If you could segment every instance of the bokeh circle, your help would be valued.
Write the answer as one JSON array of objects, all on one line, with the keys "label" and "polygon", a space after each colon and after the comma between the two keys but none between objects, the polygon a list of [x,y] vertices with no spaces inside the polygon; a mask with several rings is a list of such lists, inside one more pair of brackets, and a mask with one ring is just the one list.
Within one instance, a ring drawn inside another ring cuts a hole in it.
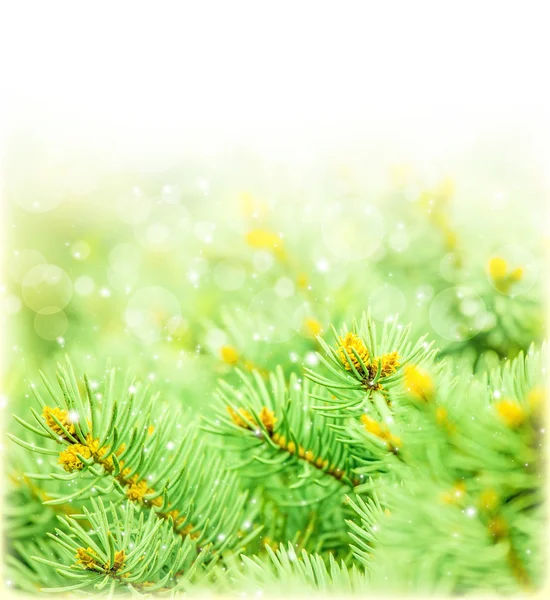
[{"label": "bokeh circle", "polygon": [[60,310],[67,306],[71,299],[73,291],[73,286],[72,281],[68,274],[58,266],[50,264],[42,264],[34,267],[26,274],[22,282],[22,294],[23,300],[27,306],[36,312],[40,312],[44,308],[55,307]]},{"label": "bokeh circle", "polygon": [[457,342],[465,341],[472,338],[486,328],[489,322],[487,310],[484,301],[473,289],[465,286],[454,286],[441,291],[432,301],[429,308],[429,317],[432,327],[442,338]]}]

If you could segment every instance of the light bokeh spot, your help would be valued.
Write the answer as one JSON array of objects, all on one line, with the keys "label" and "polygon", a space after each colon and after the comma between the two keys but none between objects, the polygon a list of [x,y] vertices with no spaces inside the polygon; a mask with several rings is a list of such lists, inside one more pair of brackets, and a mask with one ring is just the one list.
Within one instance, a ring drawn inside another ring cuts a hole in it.
[{"label": "light bokeh spot", "polygon": [[22,282],[22,296],[24,301],[27,306],[36,312],[40,312],[43,308],[56,307],[60,310],[67,306],[71,299],[73,291],[73,285],[70,277],[64,270],[55,265],[47,264],[34,266],[25,276]]},{"label": "light bokeh spot", "polygon": [[457,342],[464,341],[472,338],[489,326],[490,321],[484,301],[473,289],[465,286],[457,286],[445,289],[435,296],[429,307],[429,317],[431,325],[438,334],[445,339]]},{"label": "light bokeh spot", "polygon": [[322,227],[323,240],[328,249],[337,257],[350,261],[363,259],[371,256],[381,245],[385,232],[384,220],[379,210],[371,205],[361,205],[359,209],[348,207],[344,202],[326,206]]},{"label": "light bokeh spot", "polygon": [[124,319],[128,328],[142,343],[149,344],[156,342],[161,338],[163,330],[173,319],[181,316],[181,306],[177,297],[166,289],[159,286],[149,286],[141,289],[134,293],[129,300],[124,315]]},{"label": "light bokeh spot", "polygon": [[368,301],[372,316],[376,319],[383,321],[389,317],[393,317],[404,312],[407,305],[406,298],[399,288],[390,284],[385,284],[375,289],[369,296]]}]

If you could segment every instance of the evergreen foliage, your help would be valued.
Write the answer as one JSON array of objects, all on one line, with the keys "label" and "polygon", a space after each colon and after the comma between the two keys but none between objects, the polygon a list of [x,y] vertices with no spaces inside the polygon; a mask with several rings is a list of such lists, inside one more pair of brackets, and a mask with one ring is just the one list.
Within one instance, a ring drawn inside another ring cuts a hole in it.
[{"label": "evergreen foliage", "polygon": [[[540,589],[545,577],[544,420],[548,350],[544,341],[543,296],[533,262],[501,256],[498,240],[484,240],[487,223],[457,226],[451,204],[455,189],[448,178],[429,185],[398,172],[378,208],[365,214],[362,197],[346,183],[327,180],[330,193],[342,199],[334,206],[322,196],[285,213],[247,193],[238,196],[242,214],[234,228],[218,226],[216,243],[211,243],[209,221],[224,202],[208,205],[202,195],[180,182],[186,202],[173,199],[174,189],[162,187],[157,201],[146,204],[144,192],[130,192],[114,176],[108,194],[122,194],[122,205],[106,204],[101,236],[77,218],[74,245],[86,238],[98,257],[89,272],[67,269],[82,288],[67,307],[73,339],[38,335],[50,307],[39,304],[51,291],[18,276],[31,251],[12,265],[25,306],[17,316],[16,341],[5,386],[13,416],[8,425],[7,490],[5,502],[6,578],[16,588],[33,594],[174,595],[179,593],[314,594],[417,593],[421,594],[520,593]],[[64,264],[67,213],[51,221],[51,261]],[[369,241],[362,229],[377,219],[387,224],[390,241],[356,257]],[[341,212],[359,221],[359,238],[337,231]],[[147,229],[150,221],[169,233],[160,241]],[[142,186],[152,195],[161,177],[147,179]],[[115,212],[128,227],[109,230]],[[41,224],[29,224],[27,246]],[[284,191],[292,201],[301,196],[292,186]],[[327,247],[332,253],[330,271],[323,260]],[[142,260],[144,285],[135,288]],[[86,287],[93,276],[98,284],[94,294]],[[406,223],[408,251],[402,249]],[[64,279],[57,270],[52,285]]]},{"label": "evergreen foliage", "polygon": [[[277,368],[266,381],[256,370],[249,375],[238,370],[240,384],[220,382],[217,410],[200,424],[189,413],[171,414],[156,394],[134,382],[117,387],[113,368],[105,376],[103,394],[94,393],[86,376],[78,381],[68,360],[57,368],[59,391],[43,376],[43,391],[31,386],[38,409],[28,407],[34,422],[15,416],[22,432],[8,435],[24,450],[22,464],[29,466],[28,452],[42,456],[39,471],[20,470],[8,513],[8,534],[13,543],[9,566],[17,579],[51,592],[132,590],[142,593],[173,593],[207,585],[226,591],[256,586],[269,592],[270,582],[283,581],[292,590],[357,593],[375,590],[448,592],[529,590],[541,583],[543,567],[540,531],[544,527],[541,451],[543,368],[546,350],[530,350],[488,374],[474,375],[449,368],[422,338],[414,345],[407,341],[409,327],[399,327],[397,319],[378,336],[373,321],[365,314],[360,325],[336,335],[336,345],[319,340],[325,355],[319,369],[307,371],[313,383]],[[222,439],[226,460],[212,440]],[[272,550],[270,540],[288,540]],[[251,493],[254,504],[245,502]]]}]

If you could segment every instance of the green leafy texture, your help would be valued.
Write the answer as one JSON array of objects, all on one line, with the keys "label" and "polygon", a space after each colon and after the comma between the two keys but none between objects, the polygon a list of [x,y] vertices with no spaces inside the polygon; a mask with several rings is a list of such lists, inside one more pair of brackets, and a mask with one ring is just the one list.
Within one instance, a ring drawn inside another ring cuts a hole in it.
[{"label": "green leafy texture", "polygon": [[[215,409],[198,430],[185,415],[168,418],[158,400],[130,383],[135,398],[117,392],[122,409],[113,401],[112,382],[107,381],[104,395],[93,395],[88,385],[78,405],[79,386],[62,369],[60,379],[64,400],[56,405],[65,411],[76,409],[89,423],[79,418],[73,434],[62,414],[53,414],[48,428],[35,410],[36,425],[17,420],[28,432],[12,439],[41,456],[50,467],[49,479],[79,488],[68,495],[61,492],[46,507],[77,501],[80,513],[57,517],[63,525],[53,536],[62,549],[53,559],[50,547],[41,540],[32,559],[22,541],[14,541],[9,565],[18,581],[29,570],[29,579],[19,586],[111,592],[130,586],[140,592],[202,589],[259,592],[277,588],[300,593],[333,592],[366,593],[376,592],[455,593],[535,590],[543,576],[542,416],[546,348],[535,348],[487,374],[473,374],[469,365],[437,360],[435,352],[422,338],[416,345],[398,338],[409,333],[394,323],[383,331],[379,342],[371,319],[364,317],[361,327],[353,326],[363,345],[342,360],[340,349],[321,344],[330,356],[323,365],[330,373],[326,387],[291,374],[288,383],[281,366],[267,377],[237,370],[239,386],[221,382]],[[157,485],[174,465],[172,460],[158,473],[144,456],[143,447],[149,447],[157,467],[167,458],[167,440],[176,440],[179,420],[185,421],[178,458],[182,478],[190,463],[180,511],[193,526],[179,536],[175,516],[166,513],[172,487]],[[72,473],[52,468],[60,447],[69,448],[102,430],[94,427],[96,400],[110,411],[93,458],[76,453],[83,466]],[[128,475],[157,472],[142,497],[129,501],[131,483],[116,481],[128,463],[132,468]],[[36,561],[68,579],[61,585],[44,585],[45,572],[34,567]],[[374,359],[395,351],[399,358],[384,378],[382,362]],[[222,440],[228,463],[224,468],[207,436]],[[133,535],[137,547],[148,551],[142,566],[128,544]],[[213,528],[207,529],[195,517],[208,509]],[[222,475],[228,484],[219,497],[210,493]],[[129,564],[113,567],[121,550],[128,550]],[[210,503],[201,501],[202,481],[209,482]],[[233,501],[241,504],[225,521],[223,508]],[[24,475],[46,482],[47,470]],[[247,504],[240,488],[250,492]],[[128,429],[132,431],[126,438],[117,433]],[[41,447],[34,441],[41,434]]]},{"label": "green leafy texture", "polygon": [[[540,585],[544,563],[541,534],[544,525],[540,439],[541,404],[528,404],[524,392],[544,385],[540,352],[531,351],[527,358],[520,356],[491,377],[500,384],[510,382],[523,400],[521,418],[495,400],[495,389],[486,385],[486,378],[451,377],[446,371],[434,380],[435,392],[429,401],[405,395],[395,417],[409,425],[402,429],[401,461],[392,461],[393,478],[380,478],[362,487],[376,491],[377,501],[389,511],[383,515],[372,499],[364,501],[360,498],[352,504],[361,519],[361,526],[350,523],[355,555],[365,566],[375,589],[439,593],[462,592],[473,589],[484,591],[532,590]],[[395,564],[401,565],[396,573]]]},{"label": "green leafy texture", "polygon": [[[6,578],[5,582],[9,587],[13,586],[22,591],[34,595],[46,588],[53,588],[62,587],[68,580],[48,563],[42,562],[39,558],[47,561],[56,562],[63,560],[63,555],[61,547],[49,538],[46,537],[37,541],[30,539],[24,541],[13,541],[10,545],[10,552],[6,554]],[[55,523],[51,529],[54,530]]]},{"label": "green leafy texture", "polygon": [[[294,466],[301,476],[292,489],[297,489],[312,483],[335,490],[342,488],[333,484],[331,478],[349,487],[353,485],[352,474],[354,465],[349,458],[346,446],[339,443],[329,426],[335,419],[328,418],[311,409],[310,396],[319,394],[320,390],[292,374],[287,386],[282,368],[277,368],[266,383],[256,371],[249,377],[240,371],[242,385],[238,390],[222,381],[220,386],[215,420],[205,419],[207,424],[204,429],[218,435],[224,435],[233,448],[247,457],[246,472],[249,476],[265,477],[283,470],[288,465]],[[261,415],[267,409],[267,416]],[[241,471],[246,468],[242,464]]]},{"label": "green leafy texture", "polygon": [[[364,314],[359,324],[354,320],[350,329],[344,324],[339,335],[334,328],[331,328],[337,345],[331,346],[319,337],[319,342],[324,352],[319,357],[326,370],[326,375],[305,367],[305,372],[308,378],[331,391],[334,396],[333,400],[335,416],[341,418],[351,415],[360,415],[368,405],[368,401],[374,397],[376,392],[380,392],[384,396],[403,379],[404,368],[411,363],[418,365],[431,361],[435,354],[431,343],[425,342],[425,336],[420,338],[414,345],[409,339],[412,325],[402,326],[398,320],[398,316],[384,322],[381,335],[379,340],[375,322],[371,319],[370,314]],[[348,333],[355,334],[369,353],[366,363],[355,347],[343,348],[342,341]],[[398,361],[392,372],[385,374],[383,356],[391,353],[396,353]]]},{"label": "green leafy texture", "polygon": [[[445,345],[441,351],[441,356],[448,356],[471,360],[473,368],[478,372],[484,372],[483,360],[485,356],[494,357],[497,361],[514,358],[521,352],[526,352],[534,340],[539,340],[544,329],[544,313],[540,308],[543,304],[543,299],[539,293],[529,296],[525,294],[515,295],[513,284],[509,293],[502,294],[483,278],[484,273],[478,272],[473,279],[471,274],[467,277],[461,275],[460,283],[475,291],[488,309],[483,327],[476,336],[465,335],[468,339]],[[474,322],[477,313],[466,319],[461,306],[460,298],[458,296],[450,309],[455,322],[462,322],[462,331],[467,333],[468,327],[479,328]]]},{"label": "green leafy texture", "polygon": [[[263,318],[258,320],[250,317],[250,313],[237,306],[222,306],[216,316],[218,322],[208,319],[203,320],[203,333],[202,342],[207,350],[214,353],[226,363],[220,372],[228,382],[237,383],[239,378],[234,376],[233,366],[247,370],[257,370],[263,375],[268,374],[264,365],[285,365],[284,369],[288,376],[292,371],[300,375],[302,366],[296,358],[317,350],[319,346],[314,334],[307,326],[308,318],[320,328],[321,325],[310,302],[303,302],[298,313],[300,318],[294,317],[290,323],[285,323],[285,330],[294,333],[292,341],[293,352],[296,357],[293,363],[288,361],[288,349],[286,344],[273,344],[270,335],[262,336],[259,332],[270,333],[269,323]],[[232,356],[228,363],[217,340],[224,338],[225,342],[223,346],[231,349]]]},{"label": "green leafy texture", "polygon": [[[57,394],[47,380],[42,378],[50,397],[50,406],[60,408],[73,422],[63,422],[53,413],[51,417],[55,432],[32,407],[35,426],[19,418],[19,422],[43,441],[34,443],[10,434],[12,439],[25,448],[46,456],[51,470],[48,478],[70,483],[72,492],[54,492],[44,504],[50,506],[79,502],[98,495],[121,503],[126,497],[145,508],[154,507],[154,513],[160,521],[170,519],[175,536],[182,538],[191,536],[203,545],[212,544],[219,553],[237,543],[238,526],[242,518],[245,495],[239,489],[235,476],[223,468],[219,455],[207,451],[202,440],[197,439],[198,430],[187,414],[171,411],[146,389],[132,382],[115,393],[114,369],[107,374],[103,394],[94,392],[85,376],[82,393],[67,359],[66,366],[59,366],[58,380],[62,395]],[[34,386],[33,393],[44,410],[47,405]],[[29,478],[44,479],[44,474],[28,473]],[[68,428],[73,424],[73,434]]]},{"label": "green leafy texture", "polygon": [[[70,583],[59,587],[49,587],[44,590],[53,593],[63,593],[78,590],[112,594],[115,590],[126,589],[162,595],[189,590],[195,577],[206,575],[205,564],[211,552],[211,544],[200,549],[188,535],[182,543],[174,537],[170,523],[158,519],[153,510],[139,510],[130,502],[116,507],[112,502],[107,510],[100,500],[92,500],[92,512],[85,510],[84,514],[92,528],[87,532],[75,517],[59,517],[62,527],[55,530],[50,536],[58,546],[61,560],[52,560],[43,556],[32,557],[38,562],[52,567]],[[210,560],[210,568],[215,563]]]},{"label": "green leafy texture", "polygon": [[213,572],[215,581],[214,588],[221,593],[229,593],[236,589],[248,594],[255,595],[271,594],[275,588],[279,593],[302,597],[323,594],[364,594],[370,590],[366,577],[355,565],[350,568],[343,561],[339,562],[331,555],[325,561],[321,556],[298,549],[291,543],[285,545],[281,544],[276,551],[267,546],[265,556],[248,557],[242,554],[239,561],[235,556],[226,570],[222,572],[216,567]]},{"label": "green leafy texture", "polygon": [[[9,540],[22,540],[43,538],[56,522],[56,515],[75,512],[74,507],[68,503],[44,506],[43,502],[52,499],[52,495],[59,491],[61,485],[69,494],[70,490],[65,482],[57,481],[51,477],[51,465],[39,454],[33,454],[16,445],[11,445],[7,458],[7,473],[8,477],[7,494],[4,509],[5,518],[4,527],[4,532]],[[34,441],[31,434],[21,426],[20,437],[30,444]]]},{"label": "green leafy texture", "polygon": [[243,478],[248,479],[251,489],[260,488],[267,525],[266,535],[272,539],[278,539],[280,535],[300,539],[312,526],[310,521],[315,519],[317,534],[309,539],[310,547],[321,549],[341,547],[346,543],[345,531],[334,527],[335,522],[343,523],[346,510],[341,507],[344,494],[362,481],[354,472],[356,464],[350,455],[348,446],[340,442],[331,428],[335,418],[325,416],[311,408],[311,395],[316,396],[318,403],[322,393],[328,398],[327,393],[307,380],[301,380],[292,372],[287,383],[282,369],[278,367],[266,382],[257,371],[248,376],[239,370],[241,384],[238,388],[221,381],[213,417],[204,419],[203,429],[223,439],[223,448],[233,456],[233,467]]},{"label": "green leafy texture", "polygon": [[[290,577],[305,549],[330,567],[330,552],[370,583],[364,593],[431,589],[456,593],[513,592],[525,586],[520,572],[511,568],[509,557],[521,559],[533,588],[542,582],[540,483],[537,473],[544,436],[539,416],[530,410],[545,393],[537,351],[545,334],[544,242],[531,217],[540,214],[545,194],[530,164],[529,151],[503,161],[475,146],[465,161],[483,166],[482,178],[464,170],[456,200],[452,180],[434,181],[431,168],[386,168],[391,155],[378,145],[372,151],[344,157],[351,177],[342,174],[328,155],[295,168],[239,154],[212,161],[185,157],[168,170],[151,172],[124,166],[115,173],[93,161],[75,165],[73,155],[53,179],[50,147],[24,142],[16,148],[9,184],[5,298],[9,314],[4,389],[10,410],[35,429],[13,422],[9,429],[26,447],[7,446],[11,479],[6,506],[9,578],[18,589],[55,588],[73,583],[31,555],[70,565],[75,557],[57,556],[47,533],[55,529],[56,514],[70,506],[86,531],[84,509],[92,510],[90,496],[103,498],[105,506],[125,504],[128,485],[109,487],[113,475],[91,465],[74,474],[61,469],[56,460],[69,443],[53,439],[29,410],[26,376],[40,369],[50,374],[66,351],[89,375],[103,373],[108,356],[120,368],[130,366],[162,394],[150,414],[132,415],[130,427],[117,433],[128,448],[124,459],[140,475],[158,475],[174,451],[164,448],[148,473],[136,468],[151,437],[144,432],[162,414],[160,399],[169,406],[165,420],[174,423],[182,406],[215,422],[211,400],[219,376],[240,390],[240,377],[231,368],[257,369],[266,382],[276,366],[301,378],[304,365],[322,380],[319,388],[309,387],[308,412],[328,429],[324,445],[343,447],[362,483],[353,490],[324,473],[308,473],[299,488],[302,462],[286,460],[280,472],[256,478],[250,452],[270,459],[272,448],[247,450],[249,440],[262,442],[241,428],[215,439],[236,448],[221,455],[234,471],[233,486],[250,492],[236,522],[236,539],[218,555],[216,586],[237,594],[248,573],[235,551],[245,552],[267,594],[301,578]],[[397,349],[379,336],[390,313],[398,308],[414,342],[426,332],[440,350],[436,357],[422,351],[411,363],[398,366],[399,378],[371,391],[311,334],[348,323],[368,305],[372,310],[379,356]],[[211,438],[185,414],[173,442],[188,435],[204,461],[189,462],[201,475],[207,495],[215,452]],[[65,283],[53,294],[35,294],[29,271],[46,274],[52,264],[63,270]],[[530,201],[484,210],[476,199],[511,186]],[[491,256],[506,258],[508,272],[524,269],[516,282],[497,283],[487,266]],[[368,257],[364,251],[374,219],[365,214],[366,197],[384,226],[384,235]],[[275,569],[267,549],[290,542],[298,559]],[[106,392],[89,382],[106,429],[111,417]],[[234,506],[234,491],[212,496],[210,515]],[[30,203],[54,196],[62,202],[46,213],[34,213]],[[487,540],[490,519],[501,516],[506,523],[505,535]],[[184,462],[152,488],[160,500]],[[342,490],[323,502],[316,476]],[[94,172],[93,185],[75,189],[81,166]],[[434,387],[422,390],[422,375],[407,375],[407,365],[425,370]],[[464,302],[458,292],[464,286],[474,291],[485,304]],[[201,514],[187,489],[180,504],[196,516]],[[221,544],[228,529],[223,522],[206,536]],[[77,203],[62,200],[69,188],[82,192]],[[146,514],[159,509],[150,493],[151,506],[134,505]],[[485,514],[477,503],[481,495],[496,514]],[[128,379],[113,399],[127,401]],[[503,244],[520,245],[518,256],[507,255]],[[317,365],[312,350],[319,350],[329,365]],[[55,332],[64,313],[69,318],[66,331]],[[65,400],[55,391],[56,400],[47,404],[64,408]],[[277,398],[273,409],[282,425],[282,409]],[[452,536],[460,524],[469,537]],[[535,345],[519,363],[511,359]],[[441,292],[447,298],[434,318]],[[196,183],[209,181],[208,196]],[[348,590],[342,579],[331,591]],[[85,385],[77,384],[87,408]],[[223,343],[236,352],[221,354]],[[306,316],[317,322],[305,329]],[[250,193],[239,198],[244,183]],[[115,422],[125,412],[120,403]],[[48,314],[53,305],[64,312]]]}]

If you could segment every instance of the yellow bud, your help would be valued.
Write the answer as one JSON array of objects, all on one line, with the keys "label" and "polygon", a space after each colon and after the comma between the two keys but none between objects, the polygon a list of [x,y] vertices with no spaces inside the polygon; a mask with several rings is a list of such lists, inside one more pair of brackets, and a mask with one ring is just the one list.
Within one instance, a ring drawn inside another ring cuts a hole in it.
[{"label": "yellow bud", "polygon": [[279,235],[273,232],[266,230],[256,229],[258,230],[253,230],[247,233],[246,238],[247,242],[252,248],[273,250],[282,248],[282,240]]},{"label": "yellow bud", "polygon": [[273,432],[274,426],[277,420],[274,414],[274,412],[266,407],[263,407],[259,414],[260,420],[266,429],[269,433]]},{"label": "yellow bud", "polygon": [[119,551],[115,552],[113,565],[112,570],[115,571],[119,570],[120,568],[124,566],[125,558],[125,553],[124,549]]},{"label": "yellow bud", "polygon": [[389,442],[394,446],[401,446],[402,444],[402,439],[399,437],[393,434],[390,434],[388,438]]},{"label": "yellow bud", "polygon": [[254,419],[250,412],[243,408],[239,408],[236,412],[231,406],[227,406],[227,410],[230,415],[232,420],[237,426],[248,429],[249,426],[246,420],[253,423]]},{"label": "yellow bud", "polygon": [[520,404],[514,400],[503,399],[496,403],[495,406],[497,413],[503,422],[508,426],[512,428],[519,427],[525,419],[526,415],[524,410]]},{"label": "yellow bud", "polygon": [[490,533],[494,538],[499,539],[503,537],[507,532],[508,529],[505,521],[501,516],[497,516],[489,522],[488,528]]},{"label": "yellow bud", "polygon": [[236,349],[230,346],[223,346],[220,351],[221,357],[224,362],[228,364],[233,365],[237,363],[239,359],[239,355]]},{"label": "yellow bud", "polygon": [[142,502],[145,494],[149,492],[146,480],[142,480],[131,484],[126,491],[127,497],[132,501]]},{"label": "yellow bud", "polygon": [[379,363],[381,360],[381,377],[387,377],[395,372],[400,365],[400,357],[396,351],[385,354],[381,357],[378,357],[373,360],[373,372],[377,372]]},{"label": "yellow bud", "polygon": [[363,424],[364,424],[366,431],[376,436],[381,437],[383,430],[381,425],[375,420],[368,416],[369,415],[363,414],[360,419]]},{"label": "yellow bud", "polygon": [[305,289],[308,285],[308,280],[307,276],[303,273],[302,273],[297,276],[297,284],[300,289]]},{"label": "yellow bud", "polygon": [[488,266],[489,274],[493,280],[498,280],[503,279],[506,275],[508,267],[506,260],[500,257],[492,257],[489,261]]},{"label": "yellow bud", "polygon": [[314,338],[320,334],[322,330],[321,324],[315,319],[311,317],[306,317],[303,324],[305,332],[309,336]]},{"label": "yellow bud", "polygon": [[426,401],[430,399],[434,392],[434,384],[430,376],[424,371],[413,365],[406,365],[404,375],[405,386],[412,396]]},{"label": "yellow bud", "polygon": [[524,273],[524,271],[523,267],[516,267],[509,275],[510,280],[514,282],[520,281],[523,277]]},{"label": "yellow bud", "polygon": [[339,338],[339,357],[342,364],[346,370],[351,370],[350,361],[360,374],[362,369],[362,368],[353,351],[354,349],[365,365],[368,366],[369,357],[369,353],[362,339],[354,333],[348,332],[344,337]]},{"label": "yellow bud", "polygon": [[480,495],[479,500],[479,504],[481,508],[491,511],[498,505],[499,499],[497,493],[492,488],[486,488]]},{"label": "yellow bud", "polygon": [[58,463],[62,465],[64,469],[69,472],[76,470],[81,470],[84,468],[84,464],[77,455],[80,455],[87,459],[91,458],[92,454],[91,450],[87,446],[80,444],[72,444],[65,449],[64,451],[60,452]]},{"label": "yellow bud", "polygon": [[47,426],[55,433],[59,436],[65,438],[65,434],[53,418],[53,414],[57,419],[65,428],[69,434],[74,435],[75,433],[75,425],[71,422],[68,411],[57,407],[52,408],[46,405],[43,410],[42,416],[44,419]]},{"label": "yellow bud", "polygon": [[90,547],[87,548],[79,547],[76,554],[77,564],[81,564],[87,569],[95,570],[99,566],[97,562],[98,558],[94,550]]}]

